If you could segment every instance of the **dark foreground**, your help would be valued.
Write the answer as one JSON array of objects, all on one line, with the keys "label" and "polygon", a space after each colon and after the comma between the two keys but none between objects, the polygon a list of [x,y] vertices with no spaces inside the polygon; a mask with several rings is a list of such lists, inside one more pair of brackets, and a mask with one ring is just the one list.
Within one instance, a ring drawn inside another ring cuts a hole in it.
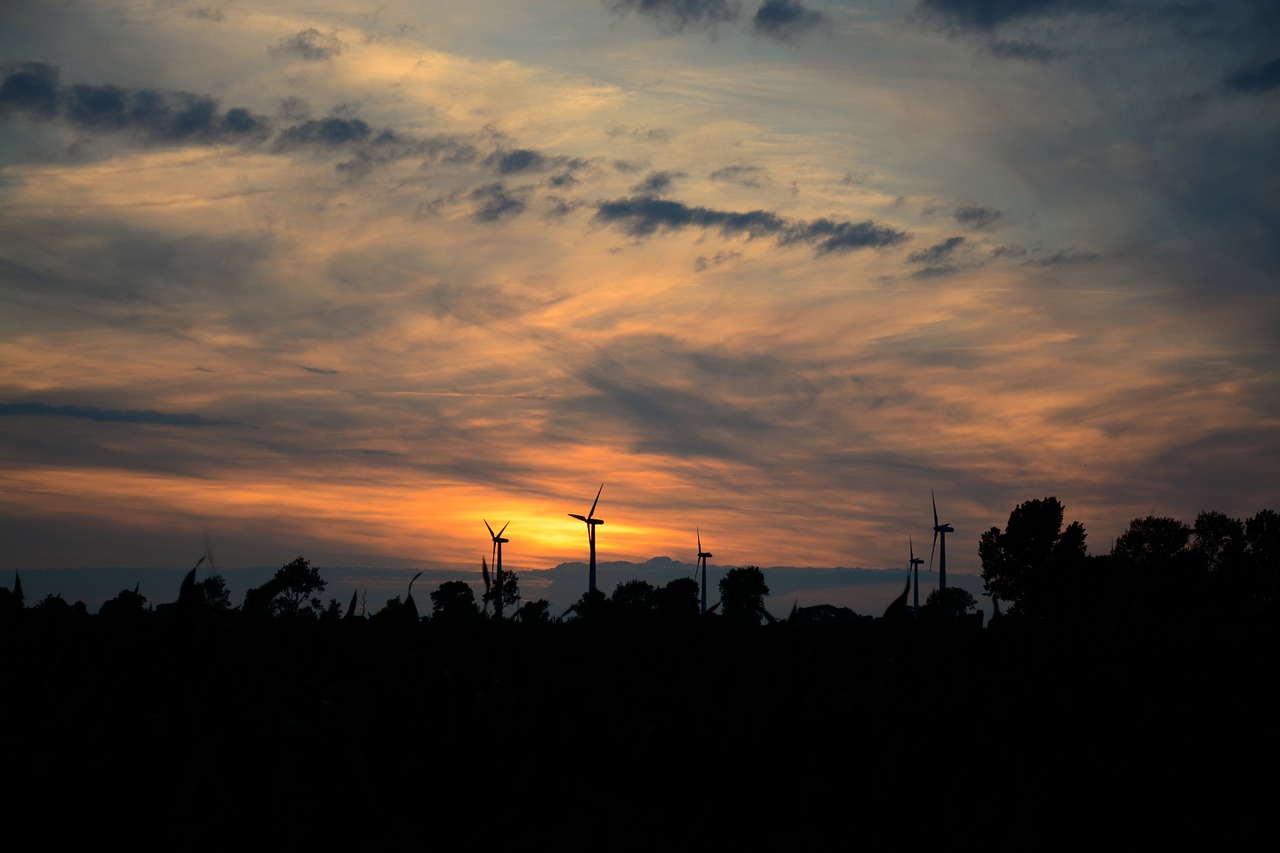
[{"label": "dark foreground", "polygon": [[1101,635],[998,623],[985,631],[970,624],[733,627],[715,622],[680,625],[379,623],[150,617],[112,624],[93,618],[14,622],[3,626],[3,701],[9,829],[53,843],[93,839],[172,849],[222,849],[231,844],[362,849],[553,848],[574,850],[881,849],[905,845],[1012,850],[1176,841],[1196,845],[1256,845],[1273,834],[1277,735],[1273,629],[1247,624],[1120,630]]}]

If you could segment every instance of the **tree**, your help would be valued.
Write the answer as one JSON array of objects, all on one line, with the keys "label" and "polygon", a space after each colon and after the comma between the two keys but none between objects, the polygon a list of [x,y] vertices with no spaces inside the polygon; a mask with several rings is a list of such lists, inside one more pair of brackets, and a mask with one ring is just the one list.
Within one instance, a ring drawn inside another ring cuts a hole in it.
[{"label": "tree", "polygon": [[565,611],[565,616],[573,614],[576,621],[583,621],[594,622],[603,618],[611,609],[609,599],[599,589],[584,591],[580,598]]},{"label": "tree", "polygon": [[280,591],[271,598],[270,609],[275,615],[288,616],[297,616],[303,614],[317,616],[324,610],[321,596],[327,584],[320,576],[317,568],[312,567],[304,557],[300,556],[289,563],[282,566],[276,573],[273,579],[279,583]]},{"label": "tree", "polygon": [[726,619],[737,623],[758,625],[762,616],[766,613],[764,606],[764,598],[770,593],[761,570],[754,565],[730,569],[720,581],[719,586],[721,598],[721,612]]},{"label": "tree", "polygon": [[147,597],[138,592],[138,585],[132,590],[124,589],[114,598],[103,603],[99,610],[99,616],[111,619],[129,619],[139,617],[146,612]]},{"label": "tree", "polygon": [[1173,518],[1150,516],[1132,520],[1125,532],[1118,537],[1111,553],[1126,565],[1141,569],[1166,568],[1182,563],[1188,551],[1188,544],[1193,530],[1185,524]]},{"label": "tree", "polygon": [[208,576],[196,584],[196,592],[202,604],[216,611],[222,611],[230,609],[230,594],[223,576],[215,574]]},{"label": "tree", "polygon": [[456,620],[476,617],[478,613],[474,592],[470,585],[463,581],[455,580],[442,582],[431,595],[433,618],[447,620]]},{"label": "tree", "polygon": [[485,592],[483,599],[485,607],[497,601],[500,594],[503,611],[518,606],[520,597],[518,577],[516,573],[508,569],[503,569],[500,586],[495,579],[491,587]]},{"label": "tree", "polygon": [[962,588],[952,586],[945,589],[936,589],[930,592],[923,607],[925,613],[934,614],[947,618],[955,618],[975,609],[978,604],[972,594]]},{"label": "tree", "polygon": [[691,621],[698,618],[700,611],[699,584],[691,577],[680,577],[672,580],[662,587],[654,591],[653,602],[658,619],[666,623]]},{"label": "tree", "polygon": [[653,609],[655,590],[653,586],[646,581],[637,579],[623,582],[616,587],[610,599],[616,609],[622,609],[635,613],[646,613]]},{"label": "tree", "polygon": [[1004,532],[993,526],[981,536],[979,546],[984,590],[987,594],[1009,604],[1009,614],[1019,614],[1038,619],[1049,617],[1070,598],[1066,591],[1078,580],[1087,559],[1085,528],[1077,521],[1063,528],[1064,506],[1054,497],[1025,501],[1012,511]]},{"label": "tree", "polygon": [[553,621],[550,612],[550,602],[544,599],[533,601],[528,601],[521,605],[515,616],[520,622],[528,624],[547,624]]}]

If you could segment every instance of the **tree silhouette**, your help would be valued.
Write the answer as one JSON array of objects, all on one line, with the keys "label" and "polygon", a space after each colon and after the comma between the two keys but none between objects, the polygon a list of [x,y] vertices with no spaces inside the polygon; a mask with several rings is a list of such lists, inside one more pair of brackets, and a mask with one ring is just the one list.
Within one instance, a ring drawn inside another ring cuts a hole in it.
[{"label": "tree silhouette", "polygon": [[544,599],[533,601],[528,601],[521,605],[515,616],[521,623],[532,624],[542,624],[551,623],[553,619],[550,613],[550,602]]},{"label": "tree silhouette", "polygon": [[114,598],[103,603],[99,610],[99,615],[105,618],[120,619],[137,618],[146,612],[147,598],[139,593],[137,585],[133,590],[124,589]]},{"label": "tree silhouette", "polygon": [[698,618],[700,612],[699,583],[690,577],[680,577],[672,580],[662,587],[655,590],[653,596],[653,606],[659,620],[668,623],[690,621]]},{"label": "tree silhouette", "polygon": [[478,613],[474,592],[469,584],[463,581],[454,580],[442,582],[431,595],[433,618],[445,620],[454,620],[474,618]]},{"label": "tree silhouette", "polygon": [[327,584],[321,577],[317,569],[311,566],[309,561],[300,555],[289,563],[282,566],[276,573],[273,579],[280,584],[280,590],[271,600],[270,609],[275,615],[292,617],[304,614],[317,616],[324,610],[321,596]]},{"label": "tree silhouette", "polygon": [[731,568],[720,581],[719,586],[721,597],[721,612],[727,620],[737,623],[758,625],[762,616],[767,615],[764,609],[764,598],[770,593],[761,570],[755,566]]},{"label": "tree silhouette", "polygon": [[1193,530],[1183,522],[1167,517],[1149,516],[1132,520],[1125,532],[1118,537],[1111,553],[1125,564],[1141,569],[1164,568],[1181,561],[1188,552],[1188,544]]},{"label": "tree silhouette", "polygon": [[946,618],[953,618],[963,615],[976,608],[977,602],[972,594],[962,588],[953,586],[942,589],[936,589],[930,592],[922,609],[927,614],[936,615]]},{"label": "tree silhouette", "polygon": [[1009,604],[1009,614],[1041,618],[1049,617],[1071,597],[1065,593],[1078,580],[1087,560],[1085,545],[1086,533],[1080,522],[1073,522],[1063,529],[1064,507],[1055,497],[1025,501],[1012,511],[1004,532],[993,526],[980,537],[979,549],[985,593]]},{"label": "tree silhouette", "polygon": [[610,598],[611,603],[616,610],[635,615],[644,615],[653,610],[655,590],[651,584],[643,580],[630,580],[619,584],[614,590]]},{"label": "tree silhouette", "polygon": [[205,606],[217,611],[222,611],[230,609],[230,594],[223,576],[215,574],[206,577],[195,585],[196,591],[200,601]]}]

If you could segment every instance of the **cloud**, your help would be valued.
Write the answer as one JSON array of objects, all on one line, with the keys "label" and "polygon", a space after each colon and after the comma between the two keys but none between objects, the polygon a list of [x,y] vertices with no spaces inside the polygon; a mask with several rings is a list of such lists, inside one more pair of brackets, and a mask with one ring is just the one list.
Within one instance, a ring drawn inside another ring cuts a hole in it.
[{"label": "cloud", "polygon": [[522,148],[508,151],[496,151],[485,160],[486,164],[496,167],[501,174],[510,174],[528,171],[537,171],[545,166],[547,159],[542,153],[534,150]]},{"label": "cloud", "polygon": [[805,33],[829,23],[829,19],[824,14],[809,9],[797,0],[765,0],[754,15],[753,28],[756,33],[779,42],[792,42]]},{"label": "cloud", "polygon": [[75,418],[107,422],[152,424],[161,425],[195,426],[232,425],[231,421],[208,418],[190,413],[170,413],[148,410],[127,410],[107,409],[90,406],[65,405],[59,406],[31,402],[27,403],[0,404],[0,416],[50,416]]},{"label": "cloud", "polygon": [[44,118],[59,116],[78,129],[105,132],[134,131],[150,142],[166,143],[238,141],[258,140],[268,135],[270,124],[266,118],[239,107],[222,112],[217,101],[210,97],[182,91],[166,91],[151,89],[129,89],[119,86],[78,84],[62,88],[59,68],[43,63],[25,63],[10,71],[0,85],[0,113],[9,109],[20,109]]},{"label": "cloud", "polygon": [[999,59],[1017,60],[1044,64],[1057,57],[1058,53],[1033,41],[1025,40],[1012,41],[1008,40],[993,41],[989,46],[990,52]]},{"label": "cloud", "polygon": [[199,7],[186,13],[186,17],[217,22],[222,22],[226,19],[224,13],[220,10],[207,7]]},{"label": "cloud", "polygon": [[721,168],[714,171],[709,175],[709,179],[734,183],[745,187],[754,188],[761,188],[767,181],[763,176],[765,171],[759,167],[751,166],[736,165]]},{"label": "cloud", "polygon": [[671,189],[676,179],[687,177],[686,173],[677,171],[658,171],[649,173],[644,180],[632,187],[633,192],[640,195],[657,196],[662,194]]},{"label": "cloud", "polygon": [[695,271],[702,272],[713,267],[735,260],[741,256],[741,253],[734,251],[718,251],[712,257],[700,256],[695,260]]},{"label": "cloud", "polygon": [[740,3],[730,0],[605,0],[612,12],[621,15],[633,12],[656,21],[665,31],[680,32],[687,28],[710,28],[737,20],[740,10]]},{"label": "cloud", "polygon": [[605,129],[606,136],[613,138],[627,138],[638,141],[657,142],[669,142],[672,136],[671,131],[665,128],[657,128],[644,126],[638,127],[614,124]]},{"label": "cloud", "polygon": [[951,258],[959,247],[965,243],[965,238],[960,236],[953,236],[924,250],[919,250],[910,254],[907,259],[913,263],[935,265]]},{"label": "cloud", "polygon": [[492,183],[471,191],[470,198],[480,204],[474,215],[477,220],[483,222],[496,222],[516,217],[525,210],[525,202],[511,193],[502,183]]},{"label": "cloud", "polygon": [[1003,214],[998,210],[990,207],[975,205],[961,205],[956,208],[953,214],[955,221],[960,225],[979,230],[991,227]]},{"label": "cloud", "polygon": [[46,116],[53,116],[58,110],[60,103],[59,68],[44,63],[30,62],[16,65],[7,70],[4,80],[0,85],[0,110],[20,109]]},{"label": "cloud", "polygon": [[373,129],[362,119],[331,116],[322,119],[305,121],[284,129],[276,139],[276,149],[284,150],[309,145],[316,145],[334,147],[364,141],[370,137]]},{"label": "cloud", "polygon": [[825,219],[809,221],[792,221],[768,211],[756,210],[743,213],[717,210],[654,197],[640,195],[597,203],[596,222],[616,226],[635,237],[646,237],[660,231],[670,231],[691,227],[716,229],[726,236],[742,234],[751,239],[768,236],[775,237],[779,246],[803,244],[813,246],[816,255],[867,248],[885,248],[900,244],[909,236],[904,232],[868,221],[858,223]]},{"label": "cloud", "polygon": [[1057,266],[1080,265],[1094,262],[1100,258],[1096,253],[1069,248],[1058,251],[1052,256],[1033,262],[1039,266]]},{"label": "cloud", "polygon": [[286,54],[310,61],[317,61],[329,59],[341,54],[342,42],[334,35],[324,35],[314,28],[309,28],[290,37],[280,39],[269,51],[273,54]]},{"label": "cloud", "polygon": [[921,0],[918,9],[927,17],[940,19],[960,28],[982,30],[993,30],[1009,22],[1023,19],[1063,17],[1074,14],[1090,14],[1110,10],[1116,5],[1115,0]]},{"label": "cloud", "polygon": [[1280,87],[1280,57],[1259,65],[1241,67],[1227,75],[1222,83],[1230,92],[1246,95],[1259,95]]}]

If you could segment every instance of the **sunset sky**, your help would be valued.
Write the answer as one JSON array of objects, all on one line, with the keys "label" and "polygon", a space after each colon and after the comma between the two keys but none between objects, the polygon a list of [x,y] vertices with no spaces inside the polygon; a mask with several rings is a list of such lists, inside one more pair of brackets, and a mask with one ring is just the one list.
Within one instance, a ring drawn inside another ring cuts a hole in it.
[{"label": "sunset sky", "polygon": [[573,0],[437,2],[6,1],[0,9],[0,568],[190,565],[209,540],[223,566],[281,564],[302,553],[318,565],[475,567],[491,550],[482,519],[509,525],[505,561],[535,570],[586,557],[585,515],[600,485],[601,560],[694,559],[697,528],[716,565],[906,567],[909,536],[928,558],[933,490],[948,539],[948,571],[977,573],[977,538],[1025,499],[1056,495],[1102,553],[1133,518],[1280,508],[1280,4],[1200,0]]}]

